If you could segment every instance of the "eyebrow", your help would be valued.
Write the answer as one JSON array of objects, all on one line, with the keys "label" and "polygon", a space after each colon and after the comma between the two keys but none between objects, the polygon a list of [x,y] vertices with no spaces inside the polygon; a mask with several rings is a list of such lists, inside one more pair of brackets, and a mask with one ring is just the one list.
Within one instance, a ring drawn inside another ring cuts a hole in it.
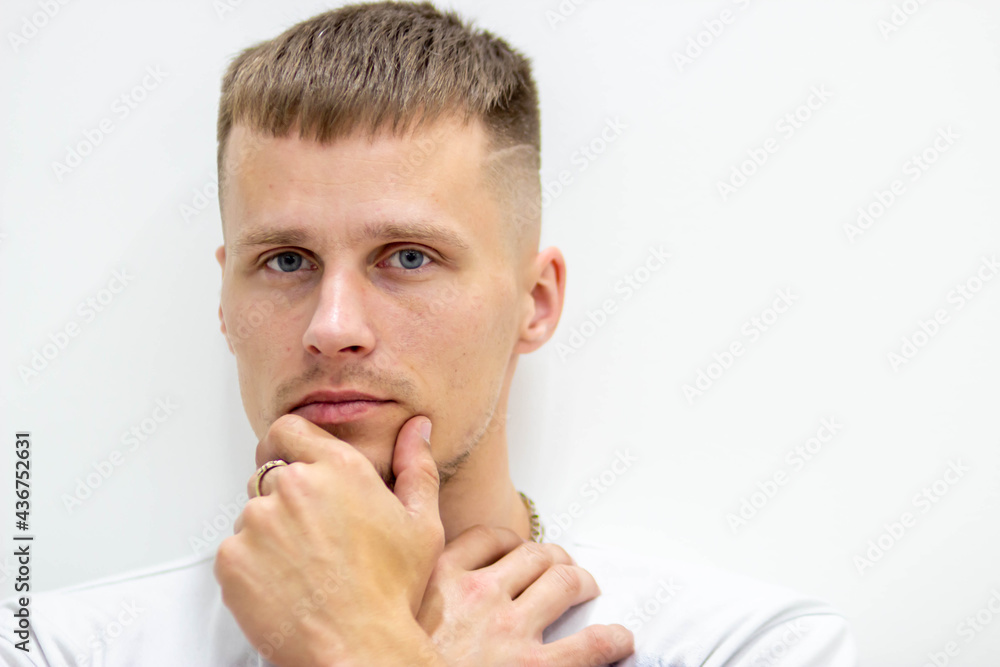
[{"label": "eyebrow", "polygon": [[[348,243],[354,244],[365,241],[386,240],[415,240],[443,244],[468,251],[470,247],[460,235],[449,229],[428,222],[416,221],[407,223],[391,222],[365,223],[360,230],[349,235]],[[313,237],[313,233],[303,227],[277,230],[261,229],[248,232],[234,242],[234,251],[238,254],[254,247],[284,245],[306,245]]]}]

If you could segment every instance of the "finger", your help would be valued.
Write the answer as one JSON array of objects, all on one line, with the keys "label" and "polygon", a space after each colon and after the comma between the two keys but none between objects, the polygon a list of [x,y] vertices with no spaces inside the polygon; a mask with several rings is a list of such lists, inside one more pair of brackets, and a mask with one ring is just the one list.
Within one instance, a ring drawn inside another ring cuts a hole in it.
[{"label": "finger", "polygon": [[565,549],[555,544],[545,543],[524,542],[487,569],[496,571],[511,598],[515,599],[555,564],[576,565]]},{"label": "finger", "polygon": [[519,596],[514,600],[514,604],[521,608],[521,613],[527,615],[543,629],[555,622],[568,608],[594,598],[601,593],[594,577],[586,570],[576,565],[556,564],[547,570]]},{"label": "finger", "polygon": [[257,503],[262,502],[251,497],[247,502],[242,509],[234,522],[233,529],[233,534],[239,533],[243,529],[244,523],[244,515],[247,507],[252,503]]},{"label": "finger", "polygon": [[[306,465],[301,462],[293,462],[283,466],[274,466],[265,471],[260,483],[260,496],[266,496],[275,488],[278,476],[284,473],[284,468],[293,465]],[[256,470],[247,483],[247,496],[251,499],[258,496],[257,491],[256,484],[258,477]]]},{"label": "finger", "polygon": [[624,659],[634,653],[634,637],[631,631],[618,624],[610,625],[592,625],[568,637],[544,645],[541,650],[544,657],[541,662],[547,665],[559,666],[600,667]]},{"label": "finger", "polygon": [[286,414],[274,421],[265,436],[259,443],[256,449],[256,461],[258,468],[269,460],[282,459],[288,462],[299,461],[307,463],[317,462],[330,447],[351,447],[313,423],[298,415]]},{"label": "finger", "polygon": [[467,571],[471,571],[489,566],[522,544],[524,540],[511,529],[500,527],[494,527],[478,524],[468,528],[447,544],[441,558],[446,560],[451,564]]},{"label": "finger", "polygon": [[396,478],[394,493],[411,515],[440,525],[440,518],[438,494],[440,481],[437,465],[432,455],[430,446],[421,433],[421,427],[426,423],[429,428],[430,420],[424,416],[417,416],[408,420],[399,431],[393,453],[392,467]]}]

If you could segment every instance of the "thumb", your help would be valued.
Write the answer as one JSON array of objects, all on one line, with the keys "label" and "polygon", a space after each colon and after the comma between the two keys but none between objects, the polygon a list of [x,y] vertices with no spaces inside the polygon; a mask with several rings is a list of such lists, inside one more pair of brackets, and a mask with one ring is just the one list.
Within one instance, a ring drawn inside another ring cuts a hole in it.
[{"label": "thumb", "polygon": [[396,480],[393,492],[412,516],[430,515],[440,524],[439,505],[439,489],[440,481],[437,465],[432,455],[430,445],[421,432],[423,426],[430,435],[431,423],[427,417],[418,415],[407,421],[399,431],[393,453],[392,467]]}]

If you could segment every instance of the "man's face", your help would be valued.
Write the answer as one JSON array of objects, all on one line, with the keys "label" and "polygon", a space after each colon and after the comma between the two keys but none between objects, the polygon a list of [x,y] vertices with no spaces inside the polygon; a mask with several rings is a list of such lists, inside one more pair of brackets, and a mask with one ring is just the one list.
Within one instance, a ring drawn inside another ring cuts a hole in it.
[{"label": "man's face", "polygon": [[[274,420],[290,411],[301,415],[363,452],[389,483],[392,452],[399,429],[412,415],[423,414],[433,420],[433,452],[444,474],[492,427],[491,418],[508,384],[528,289],[505,235],[510,234],[495,198],[482,179],[487,135],[478,121],[464,127],[450,118],[403,139],[382,134],[373,140],[357,135],[325,145],[299,139],[295,128],[287,138],[263,137],[238,124],[231,133],[225,162],[229,177],[222,197],[226,244],[216,253],[224,272],[219,319],[237,361],[243,403],[256,436],[263,437]],[[316,392],[351,390],[368,394],[385,402],[346,402],[335,396],[309,397]]]}]

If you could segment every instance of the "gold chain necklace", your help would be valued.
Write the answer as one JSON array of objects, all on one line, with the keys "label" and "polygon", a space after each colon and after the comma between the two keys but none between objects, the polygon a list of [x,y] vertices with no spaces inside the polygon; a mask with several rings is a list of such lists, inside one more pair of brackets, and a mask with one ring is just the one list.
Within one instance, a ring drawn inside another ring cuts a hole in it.
[{"label": "gold chain necklace", "polygon": [[528,511],[530,516],[530,537],[532,541],[540,543],[544,538],[544,530],[542,526],[534,503],[527,495],[520,491],[518,492]]}]

